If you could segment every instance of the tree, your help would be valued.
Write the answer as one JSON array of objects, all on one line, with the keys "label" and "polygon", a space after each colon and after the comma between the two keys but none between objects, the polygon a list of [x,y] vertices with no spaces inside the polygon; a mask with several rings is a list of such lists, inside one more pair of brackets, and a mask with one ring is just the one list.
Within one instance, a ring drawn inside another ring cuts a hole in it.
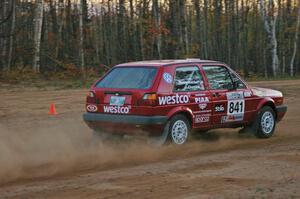
[{"label": "tree", "polygon": [[16,19],[16,2],[15,0],[11,0],[12,14],[12,19],[10,33],[9,38],[10,36],[9,45],[8,55],[7,68],[6,66],[7,71],[10,71],[11,66],[13,49],[14,41],[14,35]]},{"label": "tree", "polygon": [[162,57],[161,52],[161,38],[162,40],[161,31],[161,19],[159,9],[158,0],[152,0],[152,15],[154,23],[155,28],[155,32],[153,44],[154,46],[154,51],[157,53],[152,53],[159,59],[163,58]]},{"label": "tree", "polygon": [[293,46],[293,50],[292,57],[290,63],[290,76],[294,76],[294,63],[297,49],[298,37],[299,32],[300,18],[300,2],[298,2],[298,11],[297,18],[296,27],[294,39]]},{"label": "tree", "polygon": [[268,0],[267,7],[266,9],[266,4],[265,0],[259,0],[260,2],[260,9],[263,20],[266,33],[269,40],[269,48],[271,53],[272,61],[272,73],[275,78],[278,74],[279,62],[277,51],[277,43],[276,30],[277,14],[276,9],[274,4],[274,0]]},{"label": "tree", "polygon": [[42,72],[61,72],[68,70],[81,71],[80,75],[84,76],[90,68],[96,68],[100,65],[111,66],[118,63],[137,60],[195,57],[222,61],[227,63],[233,68],[239,71],[244,75],[277,76],[288,71],[289,75],[294,76],[300,68],[299,44],[299,0],[154,0],[99,0],[95,1],[81,0],[1,0],[0,5],[0,63],[1,73],[5,69],[17,70],[29,67],[38,72],[42,66]]},{"label": "tree", "polygon": [[35,15],[34,22],[35,20],[34,45],[34,51],[33,66],[33,70],[38,73],[40,72],[40,53],[42,29],[43,22],[44,4],[44,0],[37,0],[36,5]]},{"label": "tree", "polygon": [[85,80],[85,65],[84,48],[84,35],[83,31],[84,27],[83,28],[84,14],[84,7],[86,2],[84,0],[80,0],[79,9],[79,52],[80,66],[82,74],[83,79]]}]

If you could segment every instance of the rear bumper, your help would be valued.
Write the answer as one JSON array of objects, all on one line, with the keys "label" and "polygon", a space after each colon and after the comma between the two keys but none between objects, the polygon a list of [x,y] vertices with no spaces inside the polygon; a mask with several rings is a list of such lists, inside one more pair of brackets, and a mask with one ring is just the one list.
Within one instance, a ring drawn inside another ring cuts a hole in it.
[{"label": "rear bumper", "polygon": [[165,116],[146,116],[126,115],[117,115],[107,114],[89,113],[85,113],[84,115],[83,113],[83,118],[85,121],[98,122],[104,122],[123,123],[139,125],[146,125],[159,124],[163,124],[167,121],[167,117]]},{"label": "rear bumper", "polygon": [[283,118],[287,111],[287,107],[289,106],[286,105],[279,105],[281,106],[276,106],[277,117],[277,121],[279,121]]},{"label": "rear bumper", "polygon": [[144,133],[156,135],[161,134],[164,126],[168,119],[166,116],[148,116],[126,115],[117,115],[109,114],[89,113],[83,114],[83,119],[87,124],[91,128],[95,130],[102,130],[107,132],[123,134],[137,134]]}]

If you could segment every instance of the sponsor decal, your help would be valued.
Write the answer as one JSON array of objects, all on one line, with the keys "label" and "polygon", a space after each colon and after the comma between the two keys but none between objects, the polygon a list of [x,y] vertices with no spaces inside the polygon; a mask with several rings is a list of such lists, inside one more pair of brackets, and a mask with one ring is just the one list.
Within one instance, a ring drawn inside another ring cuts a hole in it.
[{"label": "sponsor decal", "polygon": [[207,105],[206,103],[201,103],[203,104],[199,104],[200,111],[201,110],[202,110],[206,109]]},{"label": "sponsor decal", "polygon": [[171,84],[173,80],[173,78],[171,74],[165,72],[163,75],[163,80],[164,78],[165,82]]},{"label": "sponsor decal", "polygon": [[95,105],[90,104],[86,106],[87,111],[90,112],[97,112],[98,109],[96,105]]},{"label": "sponsor decal", "polygon": [[251,97],[252,96],[252,92],[250,91],[245,91],[244,93],[244,97]]},{"label": "sponsor decal", "polygon": [[105,113],[120,114],[128,114],[130,112],[131,106],[103,106],[103,110]]},{"label": "sponsor decal", "polygon": [[205,114],[203,115],[195,115],[195,123],[204,123],[209,122],[210,118],[210,114]]},{"label": "sponsor decal", "polygon": [[184,90],[199,90],[202,88],[198,85],[189,85],[185,86]]},{"label": "sponsor decal", "polygon": [[243,119],[243,115],[225,115],[227,116],[222,116],[221,119],[221,123],[234,122],[238,121],[242,121]]},{"label": "sponsor decal", "polygon": [[195,97],[195,102],[198,103],[208,103],[209,102],[209,98],[207,97]]},{"label": "sponsor decal", "polygon": [[230,100],[232,101],[228,101],[227,112],[228,117],[226,121],[225,119],[226,122],[238,121],[242,121],[244,117],[245,104],[245,100]]},{"label": "sponsor decal", "polygon": [[181,95],[175,94],[177,95],[169,96],[161,96],[157,99],[159,99],[159,105],[163,105],[178,104],[184,104],[189,102],[189,95]]},{"label": "sponsor decal", "polygon": [[232,100],[243,99],[244,98],[244,94],[243,91],[238,91],[240,92],[230,92],[226,93],[227,98],[228,100]]},{"label": "sponsor decal", "polygon": [[242,115],[244,114],[245,104],[245,100],[230,100],[232,101],[228,101],[227,112],[228,115]]},{"label": "sponsor decal", "polygon": [[218,104],[216,105],[215,106],[215,112],[224,112],[225,110],[225,109],[223,104]]}]

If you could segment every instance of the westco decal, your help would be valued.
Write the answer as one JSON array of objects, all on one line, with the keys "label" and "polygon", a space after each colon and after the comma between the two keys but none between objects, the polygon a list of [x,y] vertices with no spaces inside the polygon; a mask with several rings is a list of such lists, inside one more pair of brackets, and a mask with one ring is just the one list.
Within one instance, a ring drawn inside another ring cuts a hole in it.
[{"label": "westco decal", "polygon": [[103,109],[105,113],[121,114],[128,114],[130,110],[130,107],[126,106],[103,106]]},{"label": "westco decal", "polygon": [[179,95],[177,94],[173,96],[163,96],[159,97],[159,105],[164,105],[177,104],[181,104],[188,103],[189,101],[189,96],[187,95]]}]

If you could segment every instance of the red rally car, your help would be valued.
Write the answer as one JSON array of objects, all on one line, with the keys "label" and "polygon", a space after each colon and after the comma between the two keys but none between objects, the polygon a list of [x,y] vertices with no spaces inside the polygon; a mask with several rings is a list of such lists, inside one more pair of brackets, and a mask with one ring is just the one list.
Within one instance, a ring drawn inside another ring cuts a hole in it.
[{"label": "red rally car", "polygon": [[224,63],[215,61],[195,59],[187,59],[185,60],[167,60],[135,62],[122,64],[115,66],[91,87],[87,97],[86,106],[86,112],[83,117],[88,126],[93,129],[95,133],[121,137],[126,134],[146,134],[162,143],[170,141],[178,145],[186,143],[190,136],[192,128],[201,132],[216,128],[239,127],[250,130],[259,138],[268,138],[273,135],[276,123],[282,119],[287,110],[287,106],[283,104],[283,96],[281,92],[274,90],[249,86],[240,76]]}]

